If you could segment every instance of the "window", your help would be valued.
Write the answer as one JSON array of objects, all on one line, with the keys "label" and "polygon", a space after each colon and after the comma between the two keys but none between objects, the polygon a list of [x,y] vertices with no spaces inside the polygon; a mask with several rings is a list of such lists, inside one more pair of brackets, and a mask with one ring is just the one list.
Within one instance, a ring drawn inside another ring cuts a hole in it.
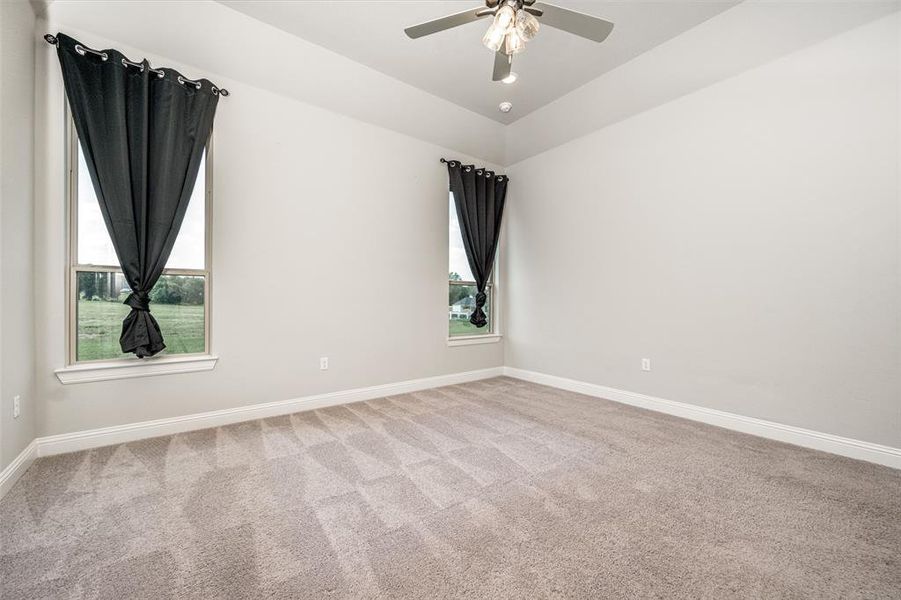
[{"label": "window", "polygon": [[488,319],[488,325],[479,329],[468,321],[475,306],[475,299],[477,291],[476,283],[471,271],[466,254],[453,196],[450,193],[449,210],[449,277],[448,326],[449,337],[495,334],[494,285],[493,286],[494,273],[486,288],[487,301],[484,310]]},{"label": "window", "polygon": [[[131,309],[122,303],[130,291],[121,269],[103,218],[73,124],[71,124],[69,153],[70,201],[69,338],[69,364],[134,358],[131,354],[122,354],[119,342],[123,320]],[[211,165],[208,145],[181,229],[163,274],[151,292],[151,311],[161,327],[167,348],[159,356],[208,354],[210,345],[209,322],[210,254],[210,189]]]}]

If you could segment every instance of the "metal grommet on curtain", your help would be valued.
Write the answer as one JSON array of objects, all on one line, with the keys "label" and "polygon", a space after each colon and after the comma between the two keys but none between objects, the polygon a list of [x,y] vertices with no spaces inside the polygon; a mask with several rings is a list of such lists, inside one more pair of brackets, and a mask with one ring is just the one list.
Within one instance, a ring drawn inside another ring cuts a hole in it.
[{"label": "metal grommet on curtain", "polygon": [[156,69],[150,68],[150,72],[157,74],[158,78],[162,79],[165,75],[164,71],[160,69]]},{"label": "metal grommet on curtain", "polygon": [[465,170],[465,172],[469,172],[471,171],[471,167],[467,167],[463,170]]},{"label": "metal grommet on curtain", "polygon": [[129,66],[140,68],[140,72],[143,72],[145,68],[145,65],[141,63],[136,63],[128,60],[122,57],[121,64],[126,68]]},{"label": "metal grommet on curtain", "polygon": [[91,53],[100,57],[105,62],[108,58],[107,53],[91,49],[84,46],[80,44],[76,44],[75,47],[76,52],[82,56],[84,56],[88,53]]},{"label": "metal grommet on curtain", "polygon": [[180,75],[177,78],[178,82],[182,84],[190,84],[194,86],[198,91],[202,85],[199,81],[188,80]]}]

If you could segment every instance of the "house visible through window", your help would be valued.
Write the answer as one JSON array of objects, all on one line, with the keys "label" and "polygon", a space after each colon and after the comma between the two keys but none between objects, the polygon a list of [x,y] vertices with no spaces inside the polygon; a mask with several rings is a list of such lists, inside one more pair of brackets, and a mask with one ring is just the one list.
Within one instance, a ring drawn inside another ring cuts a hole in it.
[{"label": "house visible through window", "polygon": [[[101,212],[84,158],[72,127],[69,173],[73,180],[70,216],[72,234],[70,280],[70,294],[69,363],[132,358],[122,352],[119,343],[123,320],[131,310],[123,302],[131,291],[122,272]],[[209,352],[209,219],[207,185],[210,164],[205,153],[183,223],[164,272],[151,292],[151,311],[159,324],[167,347],[160,355],[204,354]]]},{"label": "house visible through window", "polygon": [[488,325],[479,329],[468,321],[475,307],[475,298],[477,291],[475,279],[471,271],[466,254],[453,196],[451,193],[449,205],[449,293],[448,312],[450,337],[459,336],[484,335],[494,333],[494,301],[493,286],[491,280],[485,290],[488,299],[483,309],[488,317]]}]

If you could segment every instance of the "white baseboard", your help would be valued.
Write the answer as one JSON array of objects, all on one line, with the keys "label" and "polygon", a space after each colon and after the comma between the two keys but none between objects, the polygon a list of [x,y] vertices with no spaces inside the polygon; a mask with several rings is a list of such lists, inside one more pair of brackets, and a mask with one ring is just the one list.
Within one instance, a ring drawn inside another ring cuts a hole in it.
[{"label": "white baseboard", "polygon": [[10,489],[36,458],[225,425],[245,421],[284,415],[302,411],[408,393],[426,389],[475,381],[503,375],[669,414],[775,440],[901,469],[901,449],[866,442],[641,394],[536,372],[509,367],[492,368],[308,396],[299,398],[182,416],[38,438],[33,441],[0,474],[0,499]]},{"label": "white baseboard", "polygon": [[37,456],[37,445],[35,440],[32,440],[20,454],[4,469],[0,473],[0,499],[4,496],[27,470],[33,462]]},{"label": "white baseboard", "polygon": [[778,441],[901,469],[901,449],[782,424],[689,404],[532,371],[504,366],[504,374],[519,379],[668,414]]},{"label": "white baseboard", "polygon": [[503,374],[503,366],[481,370],[458,373],[315,395],[298,398],[143,422],[37,438],[35,442],[39,457],[65,453],[225,425],[245,421],[284,415],[314,409],[401,394],[495,377]]}]

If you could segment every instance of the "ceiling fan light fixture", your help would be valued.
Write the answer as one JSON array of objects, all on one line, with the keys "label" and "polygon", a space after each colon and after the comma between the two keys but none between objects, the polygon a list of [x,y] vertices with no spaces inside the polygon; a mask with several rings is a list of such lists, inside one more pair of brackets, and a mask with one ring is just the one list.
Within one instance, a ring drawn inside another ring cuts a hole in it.
[{"label": "ceiling fan light fixture", "polygon": [[515,32],[525,41],[531,41],[537,34],[540,28],[540,23],[536,17],[524,10],[521,9],[516,12],[515,19]]},{"label": "ceiling fan light fixture", "polygon": [[408,38],[416,39],[475,22],[491,16],[490,26],[481,41],[494,53],[493,81],[506,81],[512,84],[511,71],[513,55],[523,51],[528,42],[535,38],[541,28],[547,26],[598,43],[605,41],[614,28],[614,24],[603,19],[538,0],[483,0],[485,6],[461,11],[403,29]]}]

